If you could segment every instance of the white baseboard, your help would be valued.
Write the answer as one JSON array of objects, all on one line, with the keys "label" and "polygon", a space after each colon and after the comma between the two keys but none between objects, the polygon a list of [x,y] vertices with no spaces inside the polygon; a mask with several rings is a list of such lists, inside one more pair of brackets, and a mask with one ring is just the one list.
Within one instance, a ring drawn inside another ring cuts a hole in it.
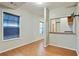
[{"label": "white baseboard", "polygon": [[30,44],[37,41],[41,40],[40,38],[39,40],[35,40],[29,43],[19,45],[16,47],[10,48],[6,50],[2,51],[0,51],[0,53],[1,53],[12,50],[13,49],[15,49],[23,46],[26,45]]},{"label": "white baseboard", "polygon": [[71,50],[76,51],[76,49],[74,49],[66,47],[61,46],[56,44],[52,44],[50,43],[49,45],[55,46],[67,49]]},{"label": "white baseboard", "polygon": [[76,50],[77,56],[79,56],[79,51]]},{"label": "white baseboard", "polygon": [[79,56],[79,52],[76,51],[77,55],[78,56]]}]

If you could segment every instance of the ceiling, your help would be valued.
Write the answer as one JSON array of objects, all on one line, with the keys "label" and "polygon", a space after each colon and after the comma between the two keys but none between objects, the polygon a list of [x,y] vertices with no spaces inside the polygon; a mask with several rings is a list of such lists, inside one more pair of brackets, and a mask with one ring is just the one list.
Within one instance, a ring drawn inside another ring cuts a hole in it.
[{"label": "ceiling", "polygon": [[75,2],[43,2],[43,4],[39,5],[41,4],[36,4],[36,2],[0,2],[0,7],[8,8],[12,9],[16,9],[22,6],[23,8],[27,10],[27,9],[32,12],[39,15],[39,16],[43,16],[43,8],[46,7],[50,9],[48,10],[52,9],[64,7],[73,7],[77,5],[77,3]]},{"label": "ceiling", "polygon": [[0,2],[0,7],[5,8],[16,9],[20,7],[24,4],[26,3],[24,2]]}]

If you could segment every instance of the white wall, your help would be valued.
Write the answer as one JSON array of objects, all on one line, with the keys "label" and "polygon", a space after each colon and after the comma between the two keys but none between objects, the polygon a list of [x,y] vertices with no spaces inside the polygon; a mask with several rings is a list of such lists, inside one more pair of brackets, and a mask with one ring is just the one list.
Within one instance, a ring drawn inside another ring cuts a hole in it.
[{"label": "white wall", "polygon": [[50,34],[49,37],[50,40],[48,41],[51,43],[48,43],[59,47],[70,49],[73,50],[76,50],[76,35],[74,34],[75,35],[71,34]]},{"label": "white wall", "polygon": [[44,8],[44,47],[47,47],[49,40],[49,9],[48,8]]},{"label": "white wall", "polygon": [[49,10],[50,11],[49,14],[50,12],[49,17],[50,19],[55,18],[61,17],[70,16],[73,12],[74,10],[75,12],[76,7],[71,7],[73,8],[57,8]]},{"label": "white wall", "polygon": [[[56,46],[60,46],[64,48],[75,50],[76,48],[76,39],[77,41],[76,36],[75,34],[50,34],[49,37],[49,44],[55,44]],[[50,12],[49,16],[50,18],[49,19],[60,17],[63,17],[71,15],[73,12],[73,10],[74,12],[76,8],[74,7],[72,8],[59,8],[50,10],[49,14]]]},{"label": "white wall", "polygon": [[[21,7],[21,8],[15,10],[7,9],[2,9],[1,7],[0,12],[0,53],[4,51],[18,47],[32,42],[35,41],[39,40],[40,38],[39,39],[40,36],[39,29],[40,17],[34,14],[33,14],[30,12],[26,10],[23,10],[25,9]],[[15,40],[12,39],[7,41],[3,41],[2,38],[1,33],[2,35],[2,29],[1,31],[2,27],[2,11],[4,11],[18,15],[20,15],[20,28],[21,32],[20,30],[21,34],[20,38],[14,39]]]},{"label": "white wall", "polygon": [[[76,26],[77,24],[76,28],[77,38],[77,50],[79,53],[79,17],[76,17]],[[77,6],[76,14],[79,14],[79,2]]]},{"label": "white wall", "polygon": [[[61,18],[60,21],[60,32],[71,31],[73,31],[75,34],[75,29],[74,31],[75,27],[74,29],[75,23],[75,21],[73,21],[73,25],[69,25],[68,22],[67,18]],[[74,20],[75,20],[75,19],[74,18]]]}]

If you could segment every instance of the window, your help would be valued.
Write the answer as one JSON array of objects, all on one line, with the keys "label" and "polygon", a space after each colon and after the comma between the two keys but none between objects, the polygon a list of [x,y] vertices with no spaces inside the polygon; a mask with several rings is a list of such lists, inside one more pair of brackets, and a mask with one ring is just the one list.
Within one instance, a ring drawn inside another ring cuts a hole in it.
[{"label": "window", "polygon": [[19,37],[19,33],[20,35],[19,30],[20,32],[19,23],[20,17],[16,15],[11,14],[6,12],[3,12],[3,36],[4,40],[11,39],[11,38],[15,38]]}]

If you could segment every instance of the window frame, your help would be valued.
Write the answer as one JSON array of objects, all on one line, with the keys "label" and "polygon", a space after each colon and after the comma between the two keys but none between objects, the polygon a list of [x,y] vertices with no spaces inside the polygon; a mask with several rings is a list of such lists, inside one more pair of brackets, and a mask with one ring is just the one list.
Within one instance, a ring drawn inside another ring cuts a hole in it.
[{"label": "window frame", "polygon": [[[3,41],[7,41],[12,40],[20,39],[21,35],[21,30],[20,26],[21,28],[20,23],[20,16],[16,14],[10,12],[2,11],[2,16],[1,14],[2,22],[2,28],[1,33],[2,31],[2,36],[1,36]],[[3,14],[5,13],[10,14],[15,16],[19,16],[19,27],[18,25],[19,29],[19,36],[14,38],[10,38],[5,40],[4,37],[4,25],[3,27],[4,17],[3,19],[4,15]]]}]

